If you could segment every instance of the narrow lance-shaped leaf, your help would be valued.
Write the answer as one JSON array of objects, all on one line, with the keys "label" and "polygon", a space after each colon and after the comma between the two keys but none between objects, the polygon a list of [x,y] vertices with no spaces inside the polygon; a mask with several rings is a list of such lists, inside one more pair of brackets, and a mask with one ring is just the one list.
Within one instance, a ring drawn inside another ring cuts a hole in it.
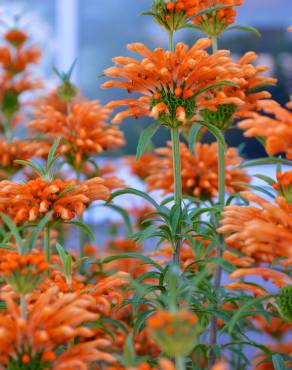
[{"label": "narrow lance-shaped leaf", "polygon": [[18,246],[19,252],[22,256],[24,253],[25,249],[25,245],[16,226],[10,217],[2,213],[0,213],[1,217],[6,225],[7,225],[13,236]]},{"label": "narrow lance-shaped leaf", "polygon": [[254,34],[258,37],[261,37],[261,33],[255,28],[251,26],[234,25],[229,27],[228,26],[227,30],[240,30],[253,33]]},{"label": "narrow lance-shaped leaf", "polygon": [[155,122],[149,126],[145,129],[143,130],[140,136],[139,141],[137,146],[136,159],[139,160],[144,153],[147,147],[150,143],[152,138],[158,130],[160,128],[161,124],[159,122]]}]

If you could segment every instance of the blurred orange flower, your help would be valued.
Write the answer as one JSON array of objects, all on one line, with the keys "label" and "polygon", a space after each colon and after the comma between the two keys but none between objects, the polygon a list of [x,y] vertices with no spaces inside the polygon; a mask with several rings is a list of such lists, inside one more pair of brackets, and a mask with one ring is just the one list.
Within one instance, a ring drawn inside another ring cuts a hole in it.
[{"label": "blurred orange flower", "polygon": [[90,157],[107,150],[122,147],[125,143],[123,134],[115,125],[114,127],[106,123],[110,113],[109,109],[103,106],[97,101],[80,101],[72,105],[72,109],[65,113],[60,111],[52,106],[41,106],[39,110],[35,113],[36,119],[30,122],[28,126],[32,133],[37,134],[45,134],[54,139],[62,136],[63,142],[60,147],[60,150],[67,159],[69,163],[78,167]]},{"label": "blurred orange flower", "polygon": [[[196,143],[194,150],[195,155],[191,153],[185,144],[181,144],[181,162],[182,184],[182,190],[183,194],[199,197],[205,199],[209,199],[215,197],[218,192],[218,162],[217,143],[207,144]],[[150,175],[145,179],[149,190],[163,190],[164,194],[173,193],[173,169],[170,143],[168,143],[168,147],[156,149],[156,160],[151,160],[149,169]],[[227,191],[233,193],[242,189],[242,187],[234,183],[239,182],[249,182],[249,178],[243,169],[232,168],[239,164],[242,160],[237,154],[237,148],[228,148],[226,155],[226,175]]]},{"label": "blurred orange flower", "polygon": [[292,226],[291,205],[287,204],[284,198],[278,197],[275,204],[270,203],[254,193],[248,192],[242,192],[242,196],[254,204],[247,206],[232,205],[225,207],[223,214],[222,225],[217,231],[226,234],[225,241],[234,248],[255,259],[257,263],[266,262],[271,263],[276,257],[285,258],[292,258]]},{"label": "blurred orange flower", "polygon": [[[26,320],[20,316],[19,307],[11,297],[6,295],[7,312],[1,312],[0,317],[0,362],[2,369],[9,368],[12,364],[20,366],[24,364],[30,363],[39,368],[50,366],[57,370],[80,367],[85,368],[89,362],[99,361],[114,362],[114,357],[103,351],[103,348],[109,346],[110,342],[105,340],[96,340],[78,344],[72,344],[75,338],[87,339],[92,337],[93,331],[84,324],[98,319],[98,315],[92,312],[95,305],[95,301],[90,295],[80,295],[76,293],[61,294],[56,287],[48,290],[31,302],[27,298],[27,305],[28,311]],[[58,354],[58,350],[64,345],[71,344],[62,354]]]},{"label": "blurred orange flower", "polygon": [[78,184],[74,181],[67,182],[57,179],[47,182],[41,177],[23,184],[14,183],[7,180],[0,182],[0,199],[1,201],[0,210],[11,217],[17,225],[18,224],[29,221],[34,221],[52,210],[55,217],[64,220],[68,220],[81,215],[86,208],[92,201],[99,200],[106,200],[110,194],[111,181],[97,177],[82,182]]},{"label": "blurred orange flower", "polygon": [[274,116],[266,116],[260,113],[255,112],[251,112],[248,117],[239,123],[239,127],[245,131],[244,134],[247,137],[263,137],[266,141],[266,147],[267,153],[273,155],[281,153],[284,153],[288,159],[292,159],[292,112],[282,107],[276,102],[272,100],[265,100],[257,102],[257,110],[263,110],[266,114]]}]

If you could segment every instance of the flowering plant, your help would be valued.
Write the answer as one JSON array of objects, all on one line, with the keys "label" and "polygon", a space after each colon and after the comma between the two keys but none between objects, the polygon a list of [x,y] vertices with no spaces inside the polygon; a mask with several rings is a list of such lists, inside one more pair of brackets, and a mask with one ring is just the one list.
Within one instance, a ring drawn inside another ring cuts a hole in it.
[{"label": "flowering plant", "polygon": [[[228,50],[220,50],[220,35],[233,28],[259,34],[251,27],[234,25],[237,7],[243,6],[243,0],[154,0],[150,11],[145,12],[168,34],[169,48],[152,50],[140,43],[128,44],[129,51],[138,54],[137,58],[120,56],[113,59],[114,66],[104,70],[102,88],[119,88],[132,97],[112,101],[105,105],[85,98],[71,79],[74,63],[66,73],[55,70],[61,81],[55,89],[36,99],[33,119],[26,119],[20,96],[23,91],[38,87],[26,72],[29,65],[37,62],[40,55],[38,49],[25,46],[29,36],[15,27],[2,35],[6,45],[0,48],[0,120],[1,125],[0,152],[0,303],[0,369],[19,370],[39,370],[43,369],[70,370],[96,369],[165,370],[290,369],[292,364],[292,342],[288,343],[292,325],[292,171],[286,168],[292,164],[292,123],[291,102],[284,108],[274,101],[267,89],[277,81],[265,75],[266,67],[256,64],[256,54],[250,51],[235,61]],[[105,166],[99,156],[126,144],[124,136],[118,125],[128,118],[140,119],[144,115],[154,120],[140,135],[136,158],[127,156],[122,162],[145,186],[144,190],[128,187],[116,174],[115,162]],[[245,136],[257,138],[267,152],[267,157],[246,162],[238,148],[229,147],[226,141],[226,131],[235,126],[243,130]],[[120,215],[123,225],[111,223],[105,243],[105,226],[94,244],[95,232],[86,216],[101,212],[103,206]],[[175,43],[176,31],[184,28],[206,34],[189,46],[181,42]],[[250,166],[276,164],[274,178],[258,173],[253,177],[246,171]],[[152,150],[151,139],[162,127],[169,132],[170,139],[165,146]],[[143,205],[124,208],[117,203],[122,197],[128,199],[141,198]],[[18,138],[14,128],[16,124],[25,126],[27,138]],[[204,143],[204,136],[208,131],[214,138],[213,144]],[[109,123],[112,110],[120,109]],[[263,183],[259,186],[253,184],[255,177]],[[262,337],[258,341],[255,334],[260,332]],[[153,190],[161,194],[158,201]]]}]

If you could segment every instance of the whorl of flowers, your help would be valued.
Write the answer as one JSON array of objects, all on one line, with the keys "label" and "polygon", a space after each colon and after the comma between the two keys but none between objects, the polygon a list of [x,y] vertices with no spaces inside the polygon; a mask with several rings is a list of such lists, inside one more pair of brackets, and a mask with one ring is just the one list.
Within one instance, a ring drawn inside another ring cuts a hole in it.
[{"label": "whorl of flowers", "polygon": [[[222,130],[224,130],[230,126],[235,118],[240,118],[250,114],[249,112],[257,108],[262,101],[271,97],[271,94],[267,91],[261,89],[265,86],[274,85],[277,81],[276,79],[262,75],[262,74],[269,69],[267,67],[253,64],[256,60],[257,56],[255,52],[246,52],[236,63],[240,70],[241,77],[236,80],[237,87],[225,85],[220,90],[216,89],[210,89],[198,97],[201,103],[205,108],[201,110],[200,114],[205,121],[216,126]],[[231,97],[239,99],[243,104],[238,105],[231,103],[228,101]]]},{"label": "whorl of flowers", "polygon": [[0,178],[4,179],[14,174],[20,167],[13,161],[18,160],[27,160],[33,157],[43,158],[48,156],[49,151],[50,147],[48,143],[44,141],[28,140],[20,140],[15,138],[10,142],[5,141],[4,139],[0,139]]},{"label": "whorl of flowers", "polygon": [[47,214],[49,211],[53,211],[53,217],[65,220],[70,220],[76,216],[80,216],[89,204],[96,200],[105,200],[109,197],[111,185],[110,180],[106,180],[98,177],[84,181],[78,184],[74,181],[69,181],[65,182],[59,179],[56,179],[48,182],[40,177],[34,180],[31,180],[23,184],[16,183],[6,180],[0,182],[0,210],[12,218],[17,225],[29,221],[34,221],[43,215]]},{"label": "whorl of flowers", "polygon": [[[193,120],[197,109],[204,107],[205,99],[198,100],[197,96],[211,86],[215,89],[214,85],[226,82],[236,82],[245,76],[243,67],[233,62],[229,55],[229,51],[221,50],[211,55],[205,50],[211,45],[210,39],[200,39],[189,49],[184,43],[178,43],[173,52],[159,48],[152,51],[142,44],[138,43],[128,45],[128,50],[139,53],[143,57],[142,61],[127,57],[117,57],[113,59],[116,66],[105,70],[105,75],[114,79],[106,82],[101,86],[105,88],[120,88],[125,89],[130,93],[136,92],[143,96],[136,98],[113,101],[108,104],[109,109],[125,106],[129,107],[115,116],[112,122],[120,123],[127,117],[151,116],[158,120],[164,125],[172,127],[184,124]],[[230,96],[217,100],[216,104],[232,104],[239,105],[243,104],[242,100],[236,97]]]},{"label": "whorl of flowers", "polygon": [[[201,30],[210,36],[217,36],[223,32],[230,25],[235,22],[237,12],[234,7],[243,5],[243,0],[183,0],[189,16],[193,16],[193,21],[198,27]],[[214,6],[214,10],[207,13],[201,15],[196,13],[201,12],[209,8],[213,8]]]},{"label": "whorl of flowers", "polygon": [[61,153],[69,159],[69,163],[75,163],[78,167],[90,157],[107,150],[122,147],[125,143],[123,133],[116,126],[112,126],[106,123],[111,111],[99,103],[99,101],[81,101],[72,104],[72,109],[67,112],[60,111],[58,107],[47,105],[41,106],[35,113],[36,119],[30,122],[28,126],[32,133],[37,134],[45,134],[50,138],[55,139],[61,136],[63,138],[63,142],[60,148]]},{"label": "whorl of flowers", "polygon": [[[194,150],[194,154],[190,152],[185,144],[181,144],[182,189],[183,194],[200,197],[205,199],[209,199],[216,196],[218,192],[218,164],[217,143],[207,144],[196,143]],[[145,179],[149,190],[162,190],[166,194],[173,192],[173,171],[172,152],[169,142],[168,147],[155,149],[156,157],[149,164],[149,171],[150,175]],[[232,168],[239,164],[242,159],[238,156],[236,148],[228,148],[226,155],[226,175],[227,191],[233,193],[243,188],[239,185],[234,184],[237,182],[248,182],[249,178],[243,169]]]},{"label": "whorl of flowers", "polygon": [[0,82],[0,102],[2,113],[10,120],[19,108],[19,96],[22,92],[40,87],[41,85],[40,81],[32,78],[28,69],[30,65],[38,63],[41,55],[40,50],[34,46],[27,46],[26,44],[28,37],[25,33],[20,30],[14,28],[4,33],[4,40],[6,41],[6,45],[0,46]]},{"label": "whorl of flowers", "polygon": [[0,275],[6,283],[8,283],[13,290],[19,294],[25,294],[31,291],[38,286],[44,274],[48,268],[48,264],[46,263],[44,254],[40,252],[36,251],[33,253],[26,255],[21,255],[17,252],[11,251],[6,251],[4,255],[0,258]]},{"label": "whorl of flowers", "polygon": [[218,230],[220,233],[224,233],[226,242],[242,252],[246,255],[255,259],[258,263],[265,262],[271,263],[275,258],[280,257],[292,258],[292,219],[291,206],[281,197],[276,198],[276,203],[274,204],[251,192],[242,192],[242,195],[255,205],[246,206],[232,205],[225,207],[223,214],[222,225]]},{"label": "whorl of flowers", "polygon": [[46,367],[51,367],[57,370],[73,368],[86,368],[88,363],[98,361],[114,362],[114,358],[102,350],[110,344],[106,339],[91,340],[77,344],[73,344],[60,354],[60,350],[63,345],[74,343],[74,339],[88,340],[93,336],[94,332],[84,324],[98,319],[98,315],[93,312],[95,301],[91,296],[75,293],[61,294],[56,287],[48,290],[32,301],[27,300],[28,307],[27,318],[21,318],[18,305],[10,296],[6,296],[7,311],[1,312],[0,317],[0,369],[16,369],[20,368],[27,369],[42,369]]},{"label": "whorl of flowers", "polygon": [[251,112],[248,117],[239,123],[239,127],[245,131],[244,134],[247,137],[262,137],[267,141],[265,146],[267,153],[274,155],[280,153],[284,153],[288,159],[292,159],[292,112],[289,110],[282,107],[276,102],[272,100],[258,101],[257,108],[270,116],[263,115],[263,113]]}]

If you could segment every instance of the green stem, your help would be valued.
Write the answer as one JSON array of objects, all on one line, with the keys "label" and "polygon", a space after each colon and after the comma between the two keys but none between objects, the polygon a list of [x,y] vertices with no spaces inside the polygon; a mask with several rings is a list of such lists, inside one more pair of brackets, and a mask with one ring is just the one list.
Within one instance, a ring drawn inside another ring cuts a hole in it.
[{"label": "green stem", "polygon": [[[218,140],[218,201],[220,209],[223,210],[225,203],[226,182],[225,175],[225,150],[224,146]],[[210,343],[211,351],[210,351],[208,368],[211,369],[214,365],[216,361],[216,355],[213,348],[217,343],[218,329],[218,321],[216,315],[212,315],[210,321]],[[221,266],[217,265],[215,270],[214,281],[214,289],[216,293],[221,286],[222,268]],[[224,239],[223,235],[219,235],[219,241],[216,247],[216,258],[222,258],[223,252],[224,243]],[[212,37],[212,45],[213,53],[218,50],[218,45],[216,37]],[[217,309],[219,305],[217,301],[216,307]]]},{"label": "green stem", "polygon": [[[80,273],[84,273],[84,259],[85,255],[84,244],[84,235],[82,229],[79,229],[79,246],[80,264]],[[76,180],[77,184],[79,184],[81,180],[81,172],[79,167],[77,168],[76,169]],[[83,222],[83,218],[82,214],[79,218],[79,222]]]},{"label": "green stem", "polygon": [[26,307],[25,294],[21,294],[20,297],[20,304],[21,312],[21,316],[25,321],[27,317],[27,311]]},{"label": "green stem", "polygon": [[50,227],[48,226],[46,226],[44,230],[44,249],[46,261],[48,263],[50,263]]},{"label": "green stem", "polygon": [[173,31],[169,31],[169,51],[172,52],[174,51],[174,33]]},{"label": "green stem", "polygon": [[185,361],[184,357],[177,357],[175,360],[176,366],[176,370],[184,370],[186,369],[185,365]]},{"label": "green stem", "polygon": [[[180,146],[179,131],[178,127],[171,127],[172,150],[173,161],[174,183],[174,197],[175,205],[181,209],[182,205],[182,192],[181,169],[181,159]],[[181,239],[178,239],[175,248],[173,259],[174,264],[179,264],[180,256],[181,243]],[[180,224],[178,227],[177,233],[180,234]]]},{"label": "green stem", "polygon": [[218,49],[218,42],[217,37],[214,36],[210,39],[212,39],[212,52],[215,53]]}]

